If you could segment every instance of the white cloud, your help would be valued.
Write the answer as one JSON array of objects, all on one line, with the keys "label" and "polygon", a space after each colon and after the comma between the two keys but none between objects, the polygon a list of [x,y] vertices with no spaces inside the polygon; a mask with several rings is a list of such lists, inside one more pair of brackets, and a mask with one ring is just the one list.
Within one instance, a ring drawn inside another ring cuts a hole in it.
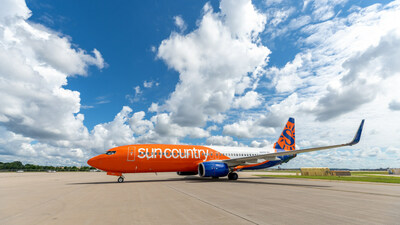
[{"label": "white cloud", "polygon": [[272,143],[271,143],[267,140],[262,140],[261,142],[254,140],[253,140],[250,145],[250,147],[261,148],[272,145]]},{"label": "white cloud", "polygon": [[148,109],[149,112],[158,112],[159,110],[159,105],[158,104],[153,102],[149,108]]},{"label": "white cloud", "polygon": [[[266,75],[273,81],[273,87],[279,92],[274,95],[276,100],[269,103],[278,106],[285,103],[289,108],[278,108],[273,115],[278,115],[282,112],[289,111],[298,118],[296,126],[296,138],[302,146],[310,147],[319,145],[317,140],[325,141],[323,144],[343,143],[350,140],[356,129],[355,122],[366,117],[366,123],[361,143],[355,147],[361,149],[348,157],[358,159],[354,164],[345,159],[333,160],[340,157],[333,152],[325,159],[327,153],[323,152],[317,160],[312,159],[313,167],[322,164],[333,166],[342,165],[361,167],[370,167],[369,163],[380,166],[396,165],[395,161],[389,159],[381,163],[376,162],[376,158],[385,158],[388,152],[381,150],[393,146],[399,146],[400,142],[394,138],[387,139],[386,134],[399,132],[398,128],[392,125],[400,122],[391,107],[395,106],[395,99],[400,99],[400,93],[396,85],[400,80],[400,71],[398,66],[400,27],[395,21],[400,20],[400,3],[396,1],[385,6],[373,5],[367,8],[353,9],[348,17],[342,18],[337,17],[321,23],[317,23],[304,26],[301,31],[307,36],[299,41],[304,50],[282,68],[271,68]],[[295,162],[304,163],[310,159],[307,155],[296,158]],[[295,93],[297,97],[295,101],[288,105],[286,100]],[[291,73],[297,76],[293,85]],[[285,93],[283,97],[278,93]],[[296,166],[292,162],[289,166]],[[317,119],[323,122],[314,121]]]},{"label": "white cloud", "polygon": [[226,125],[223,128],[223,133],[227,135],[234,136],[240,138],[249,138],[262,137],[269,136],[275,134],[275,129],[271,127],[267,127],[263,126],[260,122],[260,120],[249,119],[247,120],[242,120],[238,122],[232,124]]},{"label": "white cloud", "polygon": [[270,15],[271,18],[269,22],[272,26],[276,26],[285,21],[289,18],[289,16],[295,12],[295,8],[291,7],[290,8],[284,9],[277,9],[271,10]]},{"label": "white cloud", "polygon": [[187,26],[184,21],[182,17],[180,16],[175,16],[174,18],[174,22],[175,24],[180,30],[182,32],[186,30]]},{"label": "white cloud", "polygon": [[[270,51],[264,46],[255,42],[260,32],[264,29],[266,16],[256,11],[250,1],[221,1],[221,13],[214,13],[208,3],[204,8],[204,14],[197,29],[186,35],[172,33],[169,39],[163,41],[158,50],[158,57],[164,60],[169,67],[177,70],[180,74],[180,80],[167,102],[165,108],[170,112],[172,121],[182,126],[203,126],[209,120],[230,109],[235,93],[243,91],[242,80],[259,67],[264,66]],[[237,90],[237,85],[241,87]]]},{"label": "white cloud", "polygon": [[238,146],[238,142],[233,140],[233,138],[228,136],[212,136],[206,139],[208,140],[206,141],[208,145],[212,145],[229,146]]},{"label": "white cloud", "polygon": [[398,156],[400,159],[400,148],[396,148],[396,147],[391,146],[386,149],[386,153],[390,154],[394,154]]},{"label": "white cloud", "polygon": [[310,54],[298,54],[293,61],[289,62],[281,69],[274,67],[270,68],[267,72],[267,76],[272,78],[272,84],[275,88],[277,92],[292,92],[303,85],[303,80],[300,78],[309,75],[309,71],[301,71],[299,68],[303,67],[305,62],[310,61]]},{"label": "white cloud", "polygon": [[157,86],[160,84],[158,82],[152,81],[144,81],[143,86],[145,88],[152,88],[153,86]]},{"label": "white cloud", "polygon": [[104,62],[98,50],[93,50],[95,56],[87,55],[84,50],[73,48],[68,39],[61,36],[57,33],[37,24],[26,22],[30,15],[20,0],[16,2],[8,2],[2,5],[3,13],[9,9],[14,13],[0,14],[0,74],[1,78],[0,89],[1,101],[0,118],[2,123],[8,130],[25,136],[44,140],[56,138],[70,140],[74,140],[88,135],[88,131],[82,122],[85,116],[79,114],[80,106],[79,92],[68,90],[63,87],[67,82],[67,77],[78,74],[85,75],[88,65],[95,65],[100,68],[104,67]]},{"label": "white cloud", "polygon": [[233,107],[235,108],[239,108],[248,109],[253,108],[259,106],[262,102],[262,96],[258,93],[254,91],[249,91],[243,96],[235,99],[233,103]]},{"label": "white cloud", "polygon": [[[94,65],[101,69],[104,65],[104,61],[99,51],[94,48],[93,55],[88,54],[83,50],[72,46],[71,39],[40,25],[27,21],[31,14],[24,1],[7,1],[2,3],[0,11],[0,87],[1,103],[0,114],[1,128],[5,134],[1,139],[9,136],[13,137],[14,146],[7,145],[2,149],[3,155],[14,154],[19,157],[28,156],[38,156],[49,157],[53,155],[81,158],[85,155],[79,147],[81,140],[87,140],[89,136],[87,128],[83,125],[84,115],[79,113],[80,109],[80,93],[66,89],[67,77],[78,75],[86,75],[88,66]],[[31,141],[40,141],[33,145]],[[73,149],[65,147],[74,147]]]},{"label": "white cloud", "polygon": [[[232,138],[260,138],[264,140],[253,140],[250,145],[254,147],[263,147],[276,141],[278,134],[275,129],[281,129],[289,116],[296,117],[296,138],[301,148],[346,142],[353,136],[361,117],[367,119],[361,142],[353,152],[346,149],[300,155],[290,163],[290,167],[301,165],[338,167],[348,165],[361,168],[368,163],[383,167],[387,162],[398,165],[400,140],[385,135],[399,133],[400,129],[392,125],[400,123],[396,111],[400,94],[398,87],[400,80],[398,64],[400,32],[399,24],[392,21],[400,21],[399,2],[391,3],[385,6],[375,5],[363,9],[354,7],[346,18],[335,17],[335,9],[346,2],[342,1],[304,2],[304,8],[311,7],[312,15],[302,15],[292,20],[292,12],[284,8],[277,12],[274,19],[267,20],[281,28],[275,35],[285,35],[284,30],[299,29],[303,37],[297,41],[302,51],[282,68],[266,68],[270,51],[262,42],[267,13],[260,12],[247,0],[231,2],[222,0],[219,12],[214,12],[209,3],[205,5],[197,28],[186,35],[174,32],[157,47],[151,49],[171,68],[179,72],[179,82],[165,103],[152,103],[147,111],[155,113],[148,120],[144,111],[134,112],[130,107],[123,107],[113,121],[96,125],[90,133],[83,124],[84,116],[79,109],[91,106],[81,106],[79,92],[66,89],[67,79],[72,76],[87,74],[88,66],[94,65],[100,69],[106,65],[100,53],[95,48],[91,54],[75,46],[70,38],[35,23],[27,22],[31,12],[23,1],[6,1],[0,9],[0,103],[0,153],[3,159],[23,159],[27,162],[45,164],[83,164],[89,156],[115,146],[136,143],[179,143],[187,137],[205,139],[208,144],[229,145],[237,146],[242,144]],[[135,89],[135,95],[140,95],[142,91],[158,85],[156,81],[146,81]],[[180,16],[174,18],[177,26],[183,32],[186,25]],[[222,128],[222,135],[210,136],[210,132],[217,133],[218,127],[212,123],[219,123]],[[248,113],[242,113],[241,109],[253,109]],[[265,81],[270,82],[264,86],[258,84]],[[228,118],[231,124],[223,124]],[[128,100],[136,97],[129,95]],[[377,162],[376,158],[385,159]]]},{"label": "white cloud", "polygon": [[293,18],[290,22],[288,26],[289,28],[295,30],[293,29],[298,29],[310,23],[311,21],[311,17],[307,15],[303,16],[302,16],[295,18]]},{"label": "white cloud", "polygon": [[145,115],[145,112],[141,111],[133,114],[129,121],[131,129],[135,133],[133,134],[142,135],[146,133],[150,130],[154,129],[154,125],[151,121],[147,120],[144,119]]},{"label": "white cloud", "polygon": [[128,143],[135,143],[135,139],[133,135],[134,134],[129,122],[135,126],[135,131],[140,132],[141,127],[146,126],[146,124],[137,124],[141,118],[140,113],[132,118],[129,117],[129,115],[133,110],[125,105],[122,110],[115,117],[113,121],[107,123],[101,124],[96,125],[91,132],[91,136],[89,140],[90,146],[93,150],[99,153],[107,149],[121,145],[124,145]]},{"label": "white cloud", "polygon": [[166,113],[161,113],[152,117],[150,120],[154,125],[154,129],[149,130],[148,132],[138,137],[137,140],[138,143],[167,143],[176,144],[180,143],[179,140],[185,137],[196,138],[204,138],[209,136],[209,132],[203,129],[196,127],[183,127],[176,124],[172,122],[170,116]]},{"label": "white cloud", "polygon": [[125,98],[132,104],[139,101],[143,91],[141,90],[140,86],[135,86],[133,89],[135,93],[134,94],[134,95],[129,94],[125,95]]},{"label": "white cloud", "polygon": [[229,29],[231,34],[241,39],[246,39],[250,38],[253,39],[257,39],[259,34],[265,29],[266,19],[266,15],[258,12],[252,4],[250,0],[239,0],[235,1],[223,0],[220,4],[221,13],[225,20],[225,24]]},{"label": "white cloud", "polygon": [[[334,8],[338,5],[343,5],[348,1],[346,0],[314,0],[312,6],[313,11],[312,13],[315,19],[323,21],[332,18],[335,14]],[[306,4],[303,5],[306,7]]]},{"label": "white cloud", "polygon": [[209,126],[207,129],[207,131],[212,132],[210,131],[215,131],[219,130],[219,127],[215,125],[211,125],[213,126]]},{"label": "white cloud", "polygon": [[28,19],[31,15],[31,11],[28,8],[24,0],[3,0],[2,3],[3,7],[0,8],[0,18],[3,22],[8,19],[13,20],[17,18],[20,19],[24,20]]},{"label": "white cloud", "polygon": [[135,88],[134,86],[135,96],[136,96],[142,93],[140,86],[136,86]]}]

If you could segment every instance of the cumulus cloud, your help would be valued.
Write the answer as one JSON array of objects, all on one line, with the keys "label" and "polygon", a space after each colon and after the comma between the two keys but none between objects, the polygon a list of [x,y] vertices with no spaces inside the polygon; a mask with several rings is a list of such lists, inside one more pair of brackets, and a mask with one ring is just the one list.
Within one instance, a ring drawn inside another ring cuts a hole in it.
[{"label": "cumulus cloud", "polygon": [[204,126],[207,121],[212,119],[231,108],[236,93],[243,92],[242,80],[258,68],[265,65],[270,52],[267,47],[257,43],[258,34],[263,31],[266,19],[264,15],[258,12],[248,0],[234,1],[222,1],[220,7],[222,12],[218,13],[212,11],[211,5],[205,4],[203,16],[197,29],[186,35],[172,33],[170,37],[162,42],[158,50],[158,57],[166,62],[169,67],[178,71],[180,80],[171,96],[166,102],[165,107],[171,114],[171,121],[181,126]]},{"label": "cumulus cloud", "polygon": [[287,63],[283,68],[279,69],[276,67],[272,67],[268,69],[267,74],[268,77],[272,77],[272,84],[275,88],[277,92],[292,92],[299,88],[303,85],[303,81],[301,78],[309,75],[309,71],[302,71],[300,68],[307,62],[309,62],[311,57],[310,54],[298,54],[293,61]]},{"label": "cumulus cloud", "polygon": [[80,92],[65,89],[68,77],[79,75],[87,76],[87,70],[89,66],[93,65],[101,69],[105,64],[100,52],[95,48],[90,54],[72,44],[70,38],[49,29],[39,24],[27,21],[32,14],[24,1],[7,1],[2,3],[0,11],[0,87],[1,103],[0,114],[1,129],[4,134],[1,139],[12,141],[7,145],[3,145],[2,154],[7,155],[14,155],[18,157],[27,157],[31,156],[58,159],[63,156],[70,158],[80,158],[84,157],[81,140],[86,140],[90,137],[87,128],[83,125],[84,115],[80,113]]},{"label": "cumulus cloud", "polygon": [[88,66],[93,65],[103,69],[104,61],[99,51],[93,49],[93,56],[78,48],[73,48],[68,38],[37,24],[25,21],[30,17],[30,12],[24,1],[11,1],[3,3],[0,17],[0,74],[1,78],[0,89],[1,100],[0,119],[2,125],[12,132],[36,139],[49,141],[54,139],[75,140],[88,135],[88,131],[83,124],[84,115],[79,113],[80,107],[80,99],[79,92],[69,90],[62,87],[67,84],[67,77],[75,75],[86,75]]},{"label": "cumulus cloud", "polygon": [[[267,70],[266,77],[271,80],[272,87],[279,93],[285,93],[289,95],[295,91],[298,96],[297,106],[292,108],[298,113],[314,113],[317,119],[323,121],[337,117],[356,110],[361,106],[374,101],[378,94],[387,95],[382,87],[391,80],[395,80],[394,76],[399,73],[398,65],[395,61],[399,58],[399,52],[398,43],[400,28],[398,24],[391,22],[399,19],[398,8],[398,3],[394,2],[382,8],[378,4],[352,13],[347,17],[343,18],[337,17],[325,22],[308,25],[301,29],[307,36],[301,40],[301,44],[310,45],[308,49],[297,54],[294,59],[281,68],[272,67]],[[391,94],[398,93],[394,89]]]},{"label": "cumulus cloud", "polygon": [[272,143],[271,143],[267,140],[258,141],[254,140],[250,143],[250,147],[261,148],[272,145]]},{"label": "cumulus cloud", "polygon": [[[397,85],[400,79],[398,65],[398,60],[400,29],[399,24],[392,22],[399,20],[399,1],[384,6],[375,5],[365,8],[354,9],[347,17],[331,17],[324,22],[315,21],[311,24],[307,22],[310,18],[303,24],[295,27],[302,27],[300,31],[304,36],[297,42],[304,48],[294,58],[282,67],[270,67],[265,70],[265,78],[269,81],[264,85],[270,90],[274,90],[265,101],[265,111],[245,116],[238,121],[224,126],[224,134],[244,138],[262,137],[275,142],[277,133],[267,132],[261,135],[254,131],[261,128],[265,131],[269,129],[281,129],[288,117],[296,117],[296,138],[301,147],[309,147],[348,142],[350,138],[354,133],[358,122],[363,118],[367,119],[360,148],[369,148],[361,153],[345,152],[353,159],[358,154],[364,156],[355,165],[368,167],[368,162],[376,157],[383,157],[387,153],[381,149],[400,144],[398,140],[387,140],[384,135],[389,132],[394,133],[399,132],[397,128],[389,124],[397,124],[396,107],[396,99],[400,99],[400,94]],[[349,165],[349,161],[344,159],[339,153],[330,153],[322,152],[318,160],[310,159],[309,153],[297,158],[288,166],[296,166],[298,161],[304,165],[308,161],[313,166],[324,165]],[[367,130],[375,130],[375,134],[369,134]],[[258,142],[253,142],[251,146],[258,146]]]},{"label": "cumulus cloud", "polygon": [[275,134],[275,129],[271,127],[267,127],[263,126],[260,122],[260,120],[253,119],[249,119],[247,120],[242,120],[238,122],[231,124],[225,125],[223,128],[223,133],[227,135],[234,136],[240,138],[249,138],[262,137],[269,136]]},{"label": "cumulus cloud", "polygon": [[253,108],[259,106],[262,102],[262,96],[258,93],[254,91],[249,91],[243,96],[235,99],[233,103],[233,107],[235,108],[239,108],[248,109]]},{"label": "cumulus cloud", "polygon": [[153,123],[154,129],[149,130],[144,134],[137,138],[137,143],[166,143],[177,144],[181,142],[179,140],[185,137],[196,138],[204,138],[209,136],[209,132],[201,128],[195,127],[183,127],[176,124],[172,122],[170,116],[166,113],[161,113],[152,117],[150,120]]},{"label": "cumulus cloud", "polygon": [[[107,149],[128,143],[134,143],[135,139],[133,136],[133,131],[129,125],[131,119],[129,115],[133,110],[125,105],[122,110],[115,117],[113,121],[107,123],[101,124],[96,125],[91,132],[91,138],[89,139],[90,147],[96,151],[103,151]],[[140,115],[134,115],[134,117],[131,122],[136,125],[140,119]],[[134,130],[140,130],[140,125]]]},{"label": "cumulus cloud", "polygon": [[342,68],[349,70],[341,79],[341,87],[339,88],[328,87],[328,93],[318,101],[320,108],[317,113],[317,119],[324,120],[339,116],[344,113],[352,111],[356,109],[361,105],[372,101],[380,91],[379,88],[381,82],[388,77],[400,74],[400,66],[398,62],[400,57],[400,34],[393,33],[389,33],[381,38],[378,45],[369,47],[366,51],[345,61]]},{"label": "cumulus cloud", "polygon": [[238,142],[233,140],[233,138],[228,136],[212,136],[208,138],[207,139],[206,141],[208,145],[213,145],[230,146],[238,146]]},{"label": "cumulus cloud", "polygon": [[[214,12],[210,4],[206,4],[195,29],[187,34],[183,34],[187,26],[180,16],[173,18],[181,33],[174,32],[157,47],[152,46],[152,51],[172,69],[179,73],[179,81],[174,90],[165,102],[153,102],[148,110],[151,114],[141,111],[135,112],[129,107],[123,107],[112,121],[96,125],[90,132],[83,124],[84,116],[80,111],[80,92],[65,89],[68,79],[74,76],[86,76],[89,65],[101,69],[106,65],[99,50],[87,51],[76,47],[71,38],[29,21],[31,13],[23,1],[5,1],[0,10],[0,105],[0,153],[3,159],[24,159],[28,162],[35,163],[57,162],[61,164],[82,164],[89,156],[119,145],[138,143],[180,143],[187,138],[204,139],[208,144],[241,146],[237,138],[263,138],[251,141],[250,146],[263,147],[272,144],[289,116],[296,116],[296,137],[302,147],[309,147],[337,143],[348,139],[353,133],[361,116],[367,117],[366,128],[377,132],[365,132],[362,141],[369,144],[353,151],[334,151],[299,155],[290,165],[328,166],[353,165],[358,167],[377,158],[384,158],[386,154],[398,155],[399,140],[388,139],[382,135],[400,132],[394,125],[399,122],[394,115],[398,109],[400,94],[398,90],[400,30],[399,25],[400,6],[397,1],[384,6],[374,5],[367,8],[353,8],[347,17],[335,16],[335,7],[343,5],[346,1],[304,1],[304,10],[310,8],[313,14],[293,18],[294,11],[284,7],[279,11],[261,12],[253,6],[249,0],[232,1],[222,0],[220,6],[220,12]],[[282,28],[281,32],[274,32],[275,35],[285,35],[285,30],[296,29],[302,34],[296,44],[301,46],[300,52],[282,68],[266,66],[270,52],[263,41],[266,23]],[[145,81],[128,96],[133,99],[144,91],[157,85],[156,81]],[[268,1],[267,5],[279,5],[281,1]],[[242,109],[252,109],[250,113],[241,113]],[[223,127],[221,135],[216,123]],[[344,130],[338,134],[338,127]]]}]

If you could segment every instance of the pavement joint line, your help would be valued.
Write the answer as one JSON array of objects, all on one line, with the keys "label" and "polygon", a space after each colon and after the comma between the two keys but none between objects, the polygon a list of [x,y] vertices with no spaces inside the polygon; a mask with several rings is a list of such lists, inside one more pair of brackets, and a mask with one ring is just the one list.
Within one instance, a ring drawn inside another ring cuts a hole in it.
[{"label": "pavement joint line", "polygon": [[259,225],[259,224],[251,220],[237,214],[225,209],[211,203],[186,192],[176,188],[169,185],[165,185],[172,189],[186,195],[195,199],[211,206],[218,209],[223,211],[227,213],[242,219],[249,222],[253,224]]}]

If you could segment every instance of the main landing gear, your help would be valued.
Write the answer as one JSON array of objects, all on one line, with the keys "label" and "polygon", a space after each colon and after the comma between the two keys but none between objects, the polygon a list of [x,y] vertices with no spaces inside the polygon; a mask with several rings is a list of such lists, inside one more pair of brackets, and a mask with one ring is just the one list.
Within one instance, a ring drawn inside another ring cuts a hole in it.
[{"label": "main landing gear", "polygon": [[117,183],[123,183],[124,181],[124,177],[122,176],[120,176],[117,181],[119,182]]},{"label": "main landing gear", "polygon": [[237,180],[238,178],[238,174],[234,172],[228,174],[228,179],[231,180]]}]

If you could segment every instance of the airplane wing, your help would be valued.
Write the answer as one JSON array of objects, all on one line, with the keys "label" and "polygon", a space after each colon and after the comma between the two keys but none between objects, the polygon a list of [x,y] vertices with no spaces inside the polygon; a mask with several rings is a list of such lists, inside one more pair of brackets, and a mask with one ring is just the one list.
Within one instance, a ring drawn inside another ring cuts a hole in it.
[{"label": "airplane wing", "polygon": [[272,153],[269,153],[261,155],[246,157],[225,160],[221,161],[225,163],[229,166],[227,167],[232,167],[236,166],[243,165],[250,163],[256,163],[258,159],[261,159],[271,161],[278,160],[280,159],[276,157],[278,156],[291,155],[308,152],[317,151],[335,148],[347,146],[351,146],[357,144],[360,140],[363,127],[364,123],[364,120],[362,120],[360,125],[352,141],[348,143],[342,144],[334,145],[319,147],[303,149],[288,151],[284,151]]}]

